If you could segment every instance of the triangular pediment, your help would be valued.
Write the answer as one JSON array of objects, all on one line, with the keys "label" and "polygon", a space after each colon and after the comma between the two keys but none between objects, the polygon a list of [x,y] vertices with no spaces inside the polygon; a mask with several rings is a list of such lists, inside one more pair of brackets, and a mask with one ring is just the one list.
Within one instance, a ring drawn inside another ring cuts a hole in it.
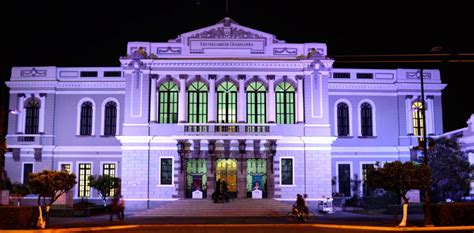
[{"label": "triangular pediment", "polygon": [[270,44],[277,43],[284,43],[284,41],[277,40],[274,35],[243,26],[240,25],[235,21],[229,18],[225,18],[214,25],[188,32],[182,34],[175,39],[168,42],[178,42],[191,47],[190,52],[193,52],[193,47],[196,48],[196,52],[204,47],[213,47],[218,48],[227,46],[234,47],[253,47],[257,51],[259,46],[262,49]]}]

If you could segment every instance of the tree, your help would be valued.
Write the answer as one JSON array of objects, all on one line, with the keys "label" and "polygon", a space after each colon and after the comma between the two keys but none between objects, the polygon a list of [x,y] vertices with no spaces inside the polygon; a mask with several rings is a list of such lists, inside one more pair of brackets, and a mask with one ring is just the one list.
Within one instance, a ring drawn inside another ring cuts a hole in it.
[{"label": "tree", "polygon": [[120,183],[120,178],[113,177],[108,175],[103,175],[105,176],[98,175],[100,176],[89,176],[89,186],[97,190],[102,198],[103,200],[104,208],[106,205],[106,198],[111,196],[111,190],[112,192],[119,187]]},{"label": "tree", "polygon": [[18,183],[14,183],[11,185],[10,192],[10,196],[15,197],[17,200],[17,205],[20,206],[21,206],[21,201],[23,197],[31,193],[31,192],[27,184]]},{"label": "tree", "polygon": [[[55,171],[45,170],[38,173],[33,173],[29,175],[28,180],[28,185],[33,194],[39,195],[37,200],[39,208],[40,213],[39,222],[38,224],[43,228],[49,226],[49,210],[52,204],[62,195],[66,193],[73,188],[76,183],[76,175],[68,173],[64,171]],[[46,209],[45,210],[46,216],[46,221],[43,221],[42,214],[42,208]]]},{"label": "tree", "polygon": [[447,198],[457,201],[461,200],[461,198],[469,194],[470,188],[470,174],[473,170],[474,167],[469,163],[467,156],[461,149],[460,144],[454,139],[442,138],[434,141],[434,149],[429,152],[429,166],[432,172],[432,180],[431,185],[432,193],[432,199],[438,202],[446,200]]},{"label": "tree", "polygon": [[411,162],[407,162],[403,163],[399,161],[395,161],[393,162],[385,163],[383,167],[377,162],[375,167],[369,167],[367,170],[367,179],[366,181],[368,186],[374,188],[381,188],[387,191],[391,191],[400,195],[404,199],[403,210],[403,218],[399,226],[406,226],[408,205],[409,199],[406,195],[408,191],[415,189],[422,189],[428,187],[429,177],[430,172],[428,167],[423,164],[418,165],[418,164]]}]

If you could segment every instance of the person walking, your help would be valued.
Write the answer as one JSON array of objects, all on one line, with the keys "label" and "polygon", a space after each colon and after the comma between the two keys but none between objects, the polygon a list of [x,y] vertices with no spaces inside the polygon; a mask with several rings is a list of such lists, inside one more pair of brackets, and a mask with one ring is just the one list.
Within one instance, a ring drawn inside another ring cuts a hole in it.
[{"label": "person walking", "polygon": [[110,217],[110,221],[113,221],[114,215],[117,215],[117,217],[119,220],[121,219],[119,205],[119,198],[116,194],[112,199],[111,208]]},{"label": "person walking", "polygon": [[120,198],[118,202],[118,207],[119,213],[118,215],[120,220],[124,220],[124,215],[125,205],[125,201],[122,195],[120,195]]}]

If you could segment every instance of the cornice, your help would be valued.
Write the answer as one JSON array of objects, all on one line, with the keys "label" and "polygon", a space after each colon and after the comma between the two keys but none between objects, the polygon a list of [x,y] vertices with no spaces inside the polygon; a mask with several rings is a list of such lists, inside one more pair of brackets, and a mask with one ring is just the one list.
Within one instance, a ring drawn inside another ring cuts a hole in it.
[{"label": "cornice", "polygon": [[56,81],[7,81],[6,84],[9,88],[54,88],[56,87],[58,82]]},{"label": "cornice", "polygon": [[[393,84],[380,84],[358,83],[328,83],[328,89],[331,90],[377,90],[386,91],[409,90],[416,90],[416,91],[420,90],[420,84],[401,84],[397,83]],[[443,90],[446,86],[446,84],[425,84],[424,89],[426,90],[439,91]]]},{"label": "cornice", "polygon": [[117,82],[69,82],[47,81],[20,81],[22,82],[14,81],[9,81],[5,84],[10,88],[14,89],[29,88],[59,88],[66,89],[70,88],[71,89],[91,89],[98,88],[104,89],[102,88],[109,89],[125,89],[125,81]]}]

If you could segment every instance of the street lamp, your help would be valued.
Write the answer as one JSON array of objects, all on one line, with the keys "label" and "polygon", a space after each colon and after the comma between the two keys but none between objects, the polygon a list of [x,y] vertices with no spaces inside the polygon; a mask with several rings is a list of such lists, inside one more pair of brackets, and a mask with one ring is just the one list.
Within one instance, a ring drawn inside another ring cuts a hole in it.
[{"label": "street lamp", "polygon": [[[424,79],[423,70],[421,67],[420,72],[421,94],[422,113],[423,129],[422,141],[423,151],[423,162],[425,166],[429,169],[428,156],[427,144],[426,129],[426,111],[424,93]],[[428,180],[428,184],[426,186],[424,194],[424,224],[425,226],[429,226],[433,225],[432,221],[431,210],[430,186],[431,176],[432,175],[428,174],[429,176],[427,180]]]},{"label": "street lamp", "polygon": [[181,163],[180,170],[181,174],[183,172],[184,162],[185,146],[185,144],[186,140],[178,140],[177,145],[176,143],[178,155],[180,156],[180,161]]},{"label": "street lamp", "polygon": [[270,168],[272,173],[274,173],[273,166],[273,159],[276,153],[277,145],[276,140],[269,140],[269,151],[271,156],[270,157]]},{"label": "street lamp", "polygon": [[211,163],[211,173],[213,173],[214,153],[215,153],[216,145],[216,140],[208,140],[208,154],[210,155]]}]

